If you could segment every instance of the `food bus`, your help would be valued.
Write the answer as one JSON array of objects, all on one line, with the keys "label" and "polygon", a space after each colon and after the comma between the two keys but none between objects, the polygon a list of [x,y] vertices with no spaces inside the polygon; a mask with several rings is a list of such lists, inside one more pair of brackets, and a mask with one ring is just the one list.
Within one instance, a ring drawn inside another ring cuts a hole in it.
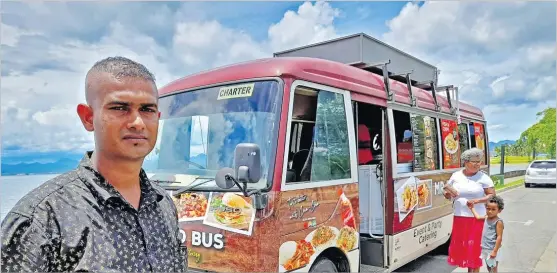
[{"label": "food bus", "polygon": [[[161,88],[159,106],[162,113],[156,146],[143,163],[152,180],[162,185],[173,197],[178,211],[181,239],[187,249],[189,270],[217,272],[355,272],[373,269],[392,271],[449,241],[452,225],[452,204],[443,197],[443,186],[454,171],[461,170],[460,153],[472,147],[487,149],[486,121],[480,109],[458,101],[458,87],[437,85],[438,69],[426,63],[364,34],[358,34],[275,54],[274,57],[230,65],[181,78]],[[483,171],[489,172],[489,156],[486,150]]]}]

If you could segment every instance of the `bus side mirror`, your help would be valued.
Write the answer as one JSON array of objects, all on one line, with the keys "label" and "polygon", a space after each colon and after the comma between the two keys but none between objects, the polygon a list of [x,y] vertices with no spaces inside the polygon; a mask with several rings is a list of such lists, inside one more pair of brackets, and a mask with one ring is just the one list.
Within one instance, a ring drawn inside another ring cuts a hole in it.
[{"label": "bus side mirror", "polygon": [[[223,168],[216,174],[215,181],[218,187],[225,189],[230,189],[236,184],[246,194],[247,183],[257,183],[261,177],[261,170],[260,149],[257,144],[249,143],[241,143],[236,146],[234,154],[234,169],[230,168]],[[240,183],[245,185],[243,189],[240,184]]]},{"label": "bus side mirror", "polygon": [[237,180],[241,183],[256,183],[260,181],[261,175],[261,168],[260,149],[258,145],[253,143],[241,143],[236,146],[235,151],[234,158],[234,162]]}]

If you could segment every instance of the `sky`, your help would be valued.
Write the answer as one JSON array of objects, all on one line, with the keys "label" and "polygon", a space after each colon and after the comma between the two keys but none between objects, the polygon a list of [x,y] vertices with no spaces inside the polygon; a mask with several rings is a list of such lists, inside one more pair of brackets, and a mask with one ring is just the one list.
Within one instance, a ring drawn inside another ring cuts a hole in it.
[{"label": "sky", "polygon": [[93,147],[93,137],[83,127],[76,113],[76,105],[84,100],[84,74],[95,62],[109,56],[122,55],[143,63],[153,72],[160,87],[179,77],[227,64],[260,58],[272,57],[272,53],[333,38],[362,32],[381,40],[438,67],[441,71],[439,83],[460,86],[461,100],[482,108],[488,121],[490,141],[516,140],[523,131],[536,122],[536,113],[556,104],[555,55],[556,25],[556,2],[480,2],[462,1],[416,2],[141,2],[108,2],[3,2],[1,22],[1,91],[2,161],[8,163],[35,161],[48,162],[69,154],[80,154]]}]

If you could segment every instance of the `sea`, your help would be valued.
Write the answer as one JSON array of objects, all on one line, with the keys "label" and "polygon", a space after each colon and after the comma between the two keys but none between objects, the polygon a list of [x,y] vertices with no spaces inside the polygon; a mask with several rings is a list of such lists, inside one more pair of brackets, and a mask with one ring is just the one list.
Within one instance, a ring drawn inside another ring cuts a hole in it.
[{"label": "sea", "polygon": [[59,174],[42,174],[40,175],[28,175],[6,176],[0,176],[0,221],[3,221],[4,218],[15,205],[21,198],[32,190],[48,180],[57,176]]}]

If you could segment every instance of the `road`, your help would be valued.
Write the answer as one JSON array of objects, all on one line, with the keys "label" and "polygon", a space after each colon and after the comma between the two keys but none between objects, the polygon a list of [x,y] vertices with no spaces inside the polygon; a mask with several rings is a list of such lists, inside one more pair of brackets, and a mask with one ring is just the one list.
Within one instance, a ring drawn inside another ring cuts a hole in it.
[{"label": "road", "polygon": [[[507,172],[519,170],[526,170],[527,166],[528,168],[529,163],[524,163],[512,164],[506,163],[504,167],[505,167],[505,170],[503,171]],[[491,164],[490,167],[490,175],[500,174],[500,164]]]},{"label": "road", "polygon": [[[543,188],[539,187],[526,189],[523,186],[500,193],[505,201],[505,208],[501,215],[505,222],[505,229],[503,242],[504,254],[503,260],[500,264],[499,272],[556,272],[555,261],[555,241],[557,237],[557,223],[553,217],[557,208],[557,190],[553,188]],[[400,268],[394,272],[437,272],[441,273],[458,272],[466,272],[466,269],[449,266],[446,261],[447,256],[440,253],[431,253],[412,262]],[[487,272],[484,267],[481,272]]]}]

